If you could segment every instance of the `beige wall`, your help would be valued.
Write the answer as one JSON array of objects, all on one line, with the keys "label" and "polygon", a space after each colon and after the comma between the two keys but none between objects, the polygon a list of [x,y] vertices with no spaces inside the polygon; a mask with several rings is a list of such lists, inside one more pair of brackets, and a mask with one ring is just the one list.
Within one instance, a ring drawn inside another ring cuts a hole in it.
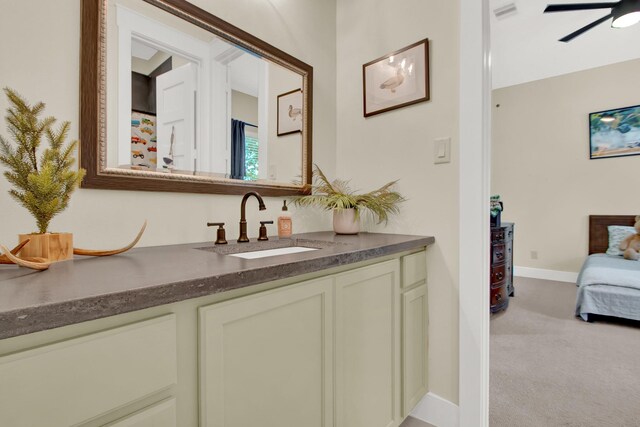
[{"label": "beige wall", "polygon": [[238,91],[232,90],[232,118],[253,124],[257,125],[258,121],[258,98]]},{"label": "beige wall", "polygon": [[[2,0],[0,18],[0,86],[13,87],[33,102],[40,100],[47,102],[46,113],[72,122],[71,137],[78,138],[79,98],[79,76],[80,0],[38,0],[12,1]],[[79,247],[108,247],[120,244],[134,236],[145,217],[150,223],[141,242],[143,246],[210,240],[215,237],[215,230],[206,228],[206,221],[222,221],[227,223],[227,238],[234,239],[238,232],[240,197],[166,193],[113,191],[80,189],[73,195],[70,207],[52,221],[51,230],[72,231]],[[314,158],[332,172],[335,168],[335,53],[336,48],[335,1],[302,0],[294,2],[267,2],[256,0],[199,0],[193,2],[201,7],[312,65],[316,74],[314,82]],[[0,223],[0,242],[9,245],[17,242],[17,233],[35,231],[35,222],[25,210],[8,197],[8,182],[0,177],[0,204],[2,216]],[[257,236],[258,219],[276,219],[282,203],[280,199],[268,199],[267,210],[259,213],[255,201],[249,201],[248,216],[250,236]],[[330,225],[328,216],[306,212],[294,214],[295,231],[327,229]],[[39,30],[15,40],[15,34],[23,34],[26,22]],[[0,98],[0,111],[4,117],[7,103],[3,94]],[[1,122],[0,133],[6,136],[6,126]],[[275,235],[275,227],[269,232]]]},{"label": "beige wall", "polygon": [[[383,0],[338,0],[337,100],[338,158],[338,177],[352,180],[353,188],[368,190],[395,179],[400,179],[398,189],[409,199],[402,207],[402,214],[387,225],[370,228],[387,232],[432,235],[436,237],[436,244],[428,250],[430,318],[429,384],[430,391],[454,402],[458,401],[458,177],[457,145],[458,109],[458,2],[446,0],[429,1],[413,0],[394,2]],[[431,101],[385,113],[365,119],[362,110],[362,64],[426,37],[431,40]],[[433,139],[452,136],[452,164],[433,165]]]},{"label": "beige wall", "polygon": [[[293,2],[246,0],[192,0],[198,5],[314,66],[313,158],[328,175],[353,179],[354,188],[369,189],[393,179],[400,179],[399,190],[410,199],[402,207],[403,212],[386,227],[369,227],[381,231],[436,236],[437,242],[429,251],[430,344],[429,361],[430,391],[457,403],[458,397],[458,166],[457,160],[458,94],[458,2],[448,0],[391,2],[380,0],[338,0],[338,11],[334,1],[301,0]],[[79,109],[79,0],[28,0],[17,2],[3,0],[0,18],[0,83],[18,90],[32,101],[43,100],[48,104],[47,113],[72,122],[71,136],[77,138]],[[227,236],[232,239],[237,235],[240,198],[236,196],[197,195],[170,193],[132,192],[81,189],[73,196],[69,209],[53,220],[52,230],[74,231],[77,245],[88,247],[105,247],[117,245],[133,236],[145,217],[150,223],[141,244],[145,246],[200,241],[213,238],[215,231],[204,226],[207,221],[227,222]],[[425,37],[431,38],[431,101],[366,119],[362,115],[361,64]],[[9,199],[7,181],[0,178],[0,243],[13,244],[18,233],[35,230],[34,222],[25,210]],[[307,210],[294,212],[294,231],[330,229],[330,215]],[[281,201],[269,198],[266,211],[259,214],[252,200],[248,210],[249,234],[256,237],[258,220],[276,218]],[[433,165],[433,138],[453,137],[452,164]],[[11,35],[23,32],[24,21],[39,30],[36,36],[21,38],[20,43],[13,43]],[[7,108],[5,97],[0,97],[0,112]],[[336,34],[340,44],[336,50]],[[7,135],[3,125],[0,133]]]},{"label": "beige wall", "polygon": [[[593,160],[589,160],[589,136],[588,113],[640,103],[640,87],[637,82],[640,71],[640,60],[626,62],[496,90],[493,95],[492,192],[503,196],[505,208],[503,219],[515,222],[515,265],[543,269],[577,272],[587,254],[588,240],[588,214],[640,214],[640,206],[633,183],[637,182],[640,158],[636,156]],[[531,259],[531,251],[538,251],[538,260]]]}]

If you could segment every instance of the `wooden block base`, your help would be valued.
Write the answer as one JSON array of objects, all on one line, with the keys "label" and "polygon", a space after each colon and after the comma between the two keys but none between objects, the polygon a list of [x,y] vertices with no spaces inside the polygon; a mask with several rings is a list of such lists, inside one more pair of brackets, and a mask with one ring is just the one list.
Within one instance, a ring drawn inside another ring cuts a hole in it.
[{"label": "wooden block base", "polygon": [[48,233],[44,234],[19,234],[19,243],[29,239],[29,243],[22,248],[20,252],[20,257],[37,257],[46,259],[51,262],[67,260],[73,257],[73,233]]}]

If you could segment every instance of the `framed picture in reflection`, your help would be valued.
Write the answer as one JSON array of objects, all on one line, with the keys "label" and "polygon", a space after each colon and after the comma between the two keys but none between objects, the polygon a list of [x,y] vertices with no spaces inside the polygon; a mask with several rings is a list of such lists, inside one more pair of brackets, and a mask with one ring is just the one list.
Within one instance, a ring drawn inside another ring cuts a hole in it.
[{"label": "framed picture in reflection", "polygon": [[410,105],[430,100],[429,85],[429,39],[425,39],[367,63],[363,65],[363,94],[364,116],[367,117]]},{"label": "framed picture in reflection", "polygon": [[277,135],[281,136],[299,132],[302,132],[303,116],[303,107],[302,109],[303,98],[301,89],[296,89],[278,96],[277,101],[277,109],[278,113],[277,126]]}]

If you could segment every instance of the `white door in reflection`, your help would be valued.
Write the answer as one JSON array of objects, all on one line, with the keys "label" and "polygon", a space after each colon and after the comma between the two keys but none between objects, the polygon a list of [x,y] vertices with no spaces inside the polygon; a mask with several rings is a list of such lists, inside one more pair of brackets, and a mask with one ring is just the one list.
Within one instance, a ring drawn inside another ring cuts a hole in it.
[{"label": "white door in reflection", "polygon": [[157,77],[156,101],[157,109],[157,164],[158,170],[165,170],[171,169],[194,172],[196,169],[197,153],[195,125],[196,107],[197,67],[190,62],[182,66],[167,72]]}]

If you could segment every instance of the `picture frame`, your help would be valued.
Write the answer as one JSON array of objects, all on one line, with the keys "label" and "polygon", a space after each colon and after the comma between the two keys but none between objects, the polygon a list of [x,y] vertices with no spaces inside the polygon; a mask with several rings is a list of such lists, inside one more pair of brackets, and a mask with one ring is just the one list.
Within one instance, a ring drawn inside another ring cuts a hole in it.
[{"label": "picture frame", "polygon": [[625,107],[589,113],[589,136],[590,159],[597,159],[638,155],[640,154],[640,105]]},{"label": "picture frame", "polygon": [[417,42],[369,62],[363,65],[363,108],[364,118],[389,111],[430,100],[429,75],[429,39],[426,38]]},{"label": "picture frame", "polygon": [[282,136],[302,132],[304,116],[303,115],[303,94],[301,89],[296,89],[277,96],[277,110],[278,114],[277,119],[277,136]]}]

